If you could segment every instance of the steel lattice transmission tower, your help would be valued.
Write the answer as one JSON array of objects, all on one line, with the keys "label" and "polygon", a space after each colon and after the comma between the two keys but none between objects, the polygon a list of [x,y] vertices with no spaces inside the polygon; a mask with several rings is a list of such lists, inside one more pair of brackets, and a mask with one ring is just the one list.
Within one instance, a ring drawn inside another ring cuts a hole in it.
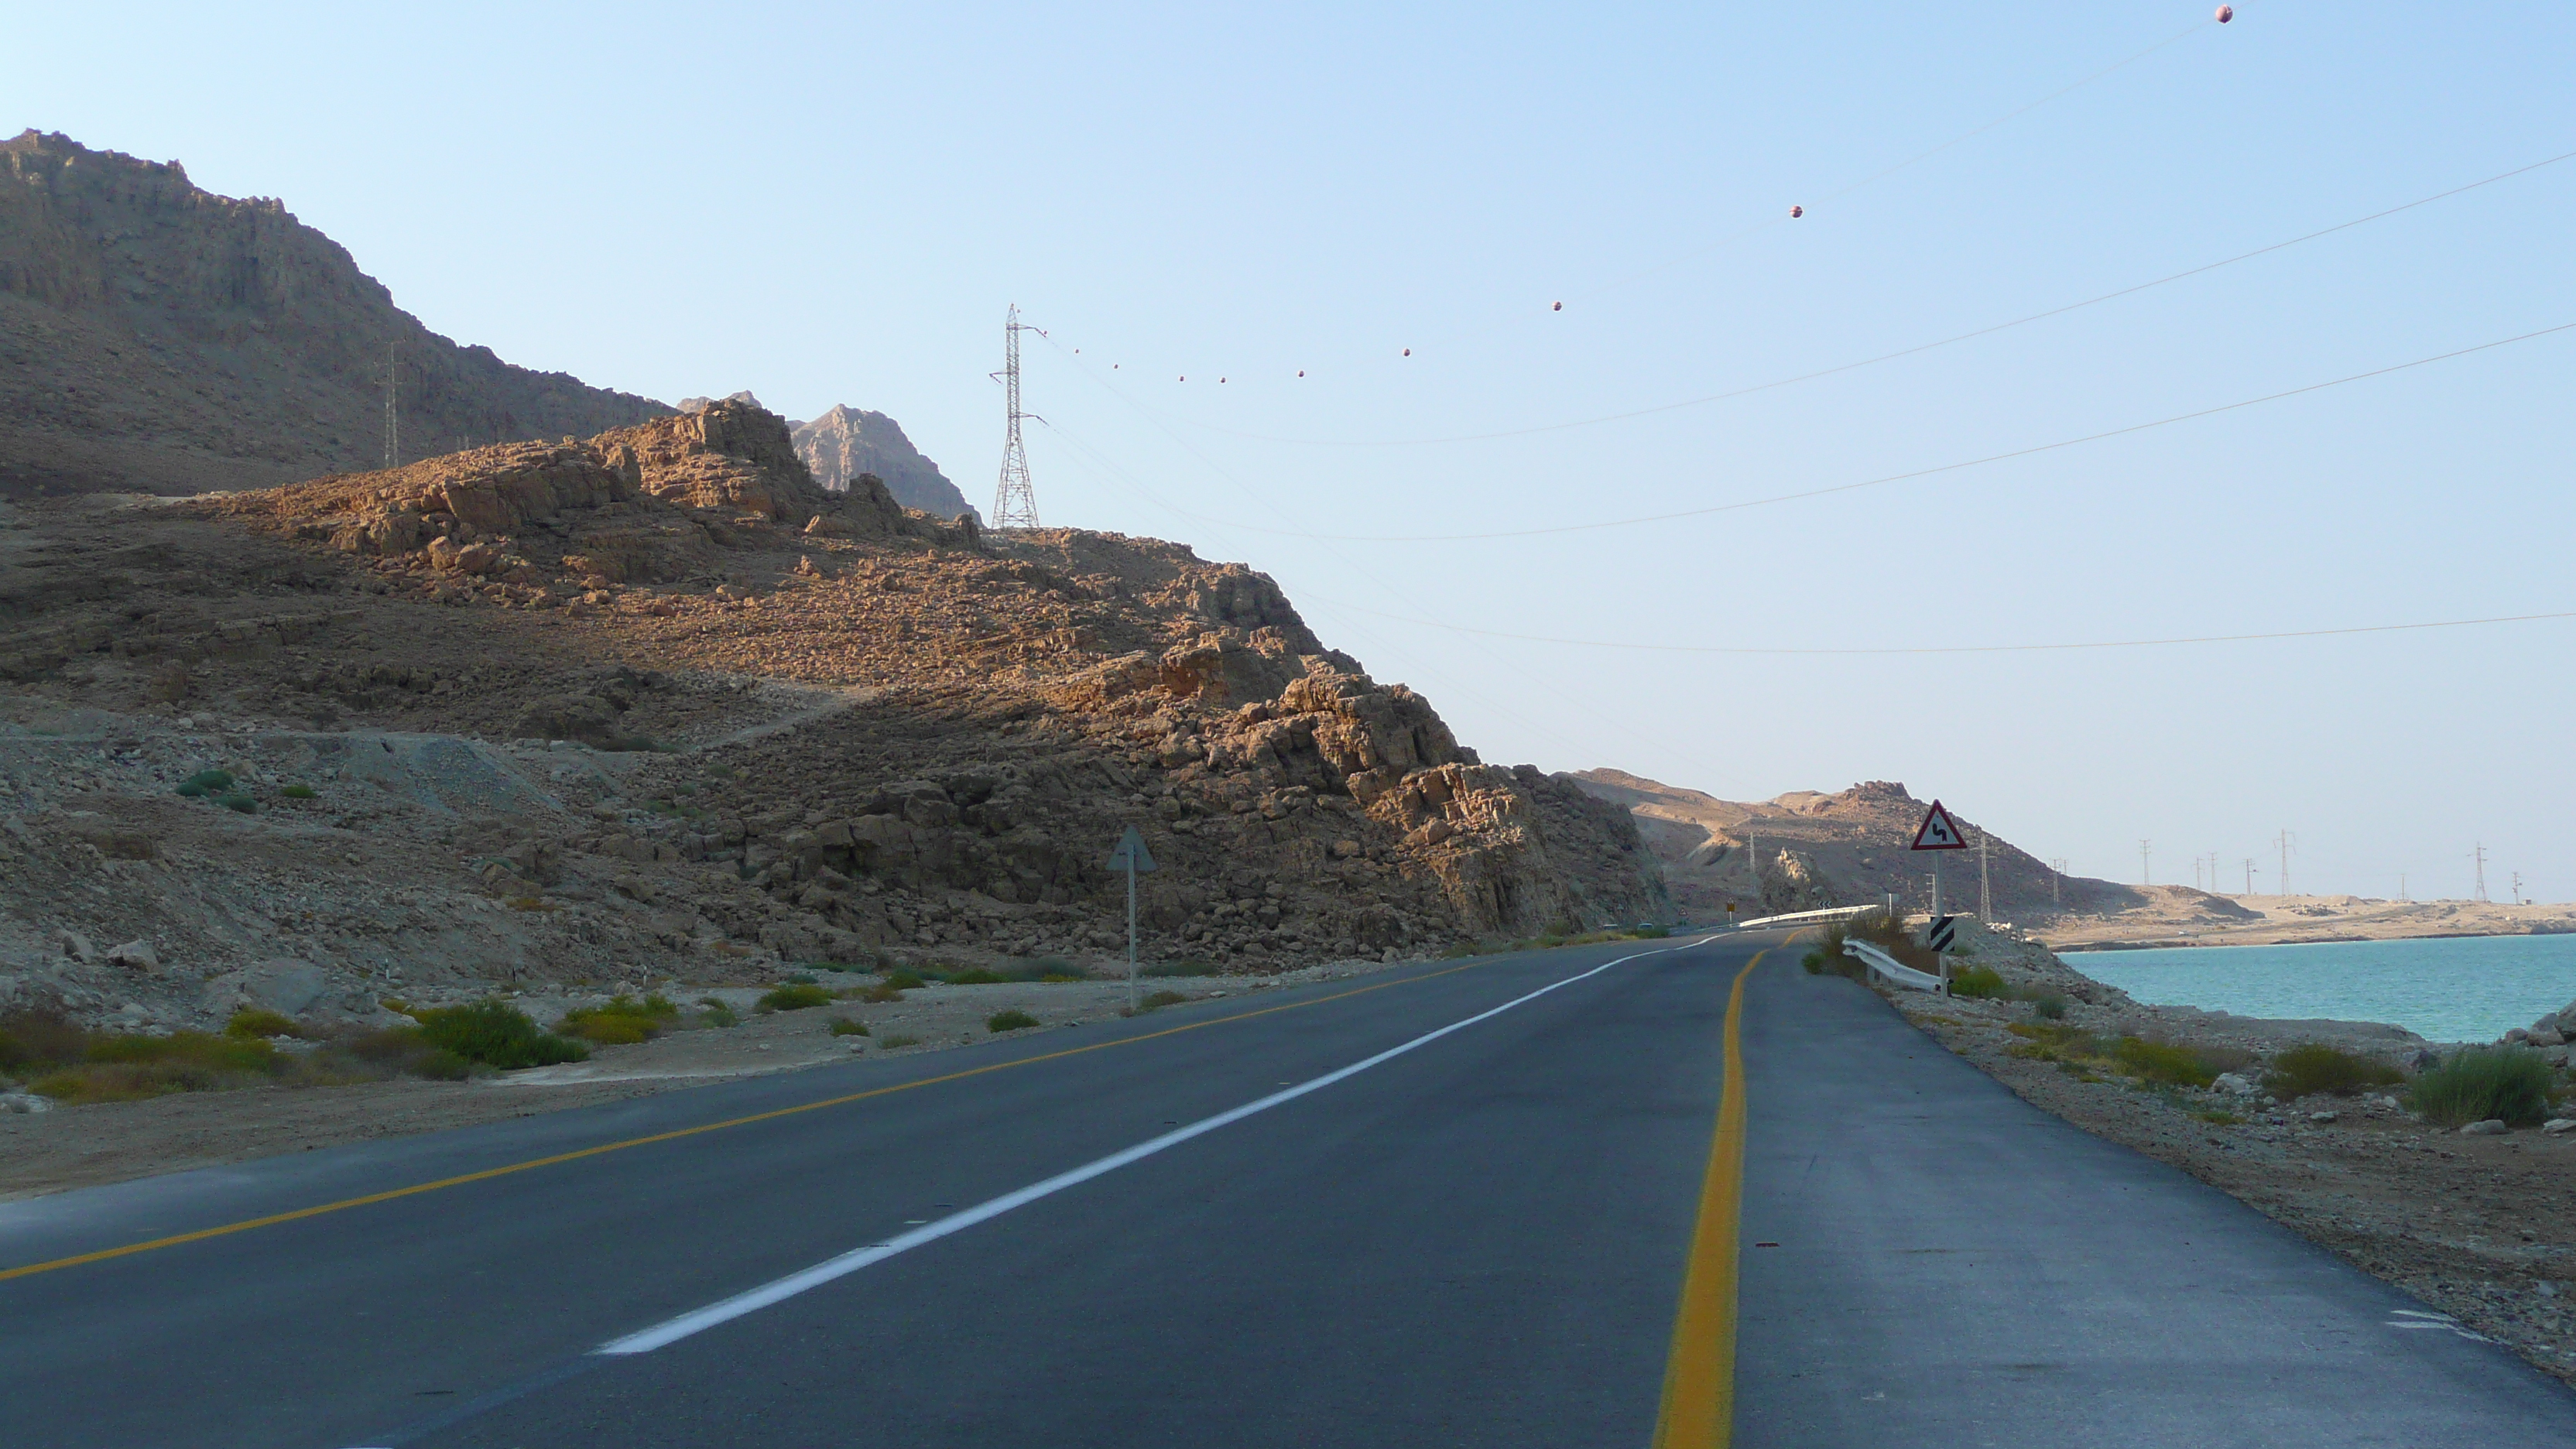
[{"label": "steel lattice transmission tower", "polygon": [[1022,435],[1022,421],[1026,416],[1021,407],[1020,331],[1026,330],[1043,332],[1022,322],[1015,303],[1009,309],[1006,322],[1006,368],[996,375],[1006,387],[1007,426],[1005,455],[1001,465],[991,525],[993,529],[1033,529],[1040,526]]}]

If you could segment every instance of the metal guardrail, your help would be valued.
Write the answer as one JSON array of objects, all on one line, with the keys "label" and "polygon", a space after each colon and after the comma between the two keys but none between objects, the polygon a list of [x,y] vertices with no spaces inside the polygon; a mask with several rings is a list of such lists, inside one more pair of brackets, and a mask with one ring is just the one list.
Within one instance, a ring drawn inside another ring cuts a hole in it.
[{"label": "metal guardrail", "polygon": [[1867,942],[1847,939],[1844,943],[1844,954],[1865,962],[1872,975],[1901,988],[1927,991],[1947,995],[1947,984],[1943,978],[1905,966],[1879,948]]},{"label": "metal guardrail", "polygon": [[1855,918],[1881,908],[1875,906],[1848,906],[1789,913],[1747,920],[1736,923],[1739,929],[1780,924]]}]

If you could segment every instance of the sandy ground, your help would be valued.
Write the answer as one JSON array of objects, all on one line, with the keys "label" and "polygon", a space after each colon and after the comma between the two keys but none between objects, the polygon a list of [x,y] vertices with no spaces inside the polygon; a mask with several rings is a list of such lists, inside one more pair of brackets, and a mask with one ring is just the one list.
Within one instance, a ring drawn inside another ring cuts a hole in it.
[{"label": "sandy ground", "polygon": [[[459,1127],[865,1056],[909,1056],[994,1039],[985,1019],[1008,1008],[1026,1011],[1042,1024],[1011,1035],[1025,1036],[1117,1015],[1127,999],[1123,981],[923,987],[897,1001],[754,1015],[758,988],[667,988],[675,1001],[714,996],[743,1014],[737,1027],[682,1030],[634,1046],[596,1047],[587,1062],[497,1074],[461,1083],[402,1080],[350,1086],[176,1094],[146,1101],[66,1107],[31,1115],[0,1115],[0,1201],[378,1138]],[[1386,970],[1380,963],[1354,961],[1271,975],[1147,980],[1139,993],[1171,989],[1194,1001],[1257,993],[1277,986]],[[560,1015],[568,999],[524,998],[518,1003],[544,1022]],[[832,1036],[828,1027],[835,1017],[865,1022],[871,1035]]]},{"label": "sandy ground", "polygon": [[[2123,1079],[2086,1081],[2062,1065],[2012,1057],[2005,1023],[2028,1016],[2024,1005],[1906,996],[1897,1003],[1919,1027],[2030,1102],[2092,1132],[2165,1161],[2236,1197],[2457,1319],[2458,1330],[2500,1341],[2555,1377],[2576,1382],[2576,1137],[2521,1130],[2502,1136],[2468,1136],[2413,1120],[2390,1099],[2316,1097],[2258,1108],[2210,1091],[2137,1087]],[[2226,1017],[2227,1030],[2163,1033],[2183,1039],[2253,1045],[2336,1039],[2354,1047],[2392,1043],[2404,1033],[2365,1024],[2268,1022]],[[2223,1126],[2192,1114],[2227,1110],[2250,1115],[2241,1124]],[[2094,1030],[2118,1029],[2107,1010]],[[2139,1007],[2119,1012],[2141,1026]]]},{"label": "sandy ground", "polygon": [[2349,896],[2216,896],[2159,888],[2156,907],[2102,916],[2070,915],[2047,920],[2037,931],[2054,948],[2241,945],[2576,932],[2576,905],[2457,901],[2400,901]]}]

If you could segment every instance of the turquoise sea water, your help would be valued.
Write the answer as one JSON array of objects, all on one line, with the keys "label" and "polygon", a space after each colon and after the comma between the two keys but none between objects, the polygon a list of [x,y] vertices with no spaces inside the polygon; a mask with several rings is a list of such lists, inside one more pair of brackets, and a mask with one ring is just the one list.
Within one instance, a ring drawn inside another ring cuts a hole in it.
[{"label": "turquoise sea water", "polygon": [[2437,1042],[2485,1042],[2576,1002],[2576,934],[2064,953],[2067,964],[2146,1003],[2189,1006],[2269,1018],[2328,1018],[2395,1023]]}]

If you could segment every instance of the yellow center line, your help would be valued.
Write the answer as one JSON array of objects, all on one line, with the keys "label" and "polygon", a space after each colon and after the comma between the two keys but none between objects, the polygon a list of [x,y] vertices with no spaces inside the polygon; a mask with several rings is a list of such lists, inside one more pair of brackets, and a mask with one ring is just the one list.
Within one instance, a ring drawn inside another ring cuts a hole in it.
[{"label": "yellow center line", "polygon": [[1653,1449],[1726,1449],[1731,1440],[1738,1300],[1738,1270],[1746,1109],[1740,1028],[1746,980],[1769,952],[1757,952],[1733,979],[1724,1023],[1722,1097],[1689,1255],[1652,1444]]},{"label": "yellow center line", "polygon": [[1492,964],[1492,960],[1482,960],[1301,1001],[1195,1022],[1154,1032],[1012,1060],[691,1127],[637,1137],[256,1218],[52,1260],[0,1270],[0,1282],[211,1239],[410,1197],[626,1150],[764,1122],[931,1086],[1306,1008]]}]

